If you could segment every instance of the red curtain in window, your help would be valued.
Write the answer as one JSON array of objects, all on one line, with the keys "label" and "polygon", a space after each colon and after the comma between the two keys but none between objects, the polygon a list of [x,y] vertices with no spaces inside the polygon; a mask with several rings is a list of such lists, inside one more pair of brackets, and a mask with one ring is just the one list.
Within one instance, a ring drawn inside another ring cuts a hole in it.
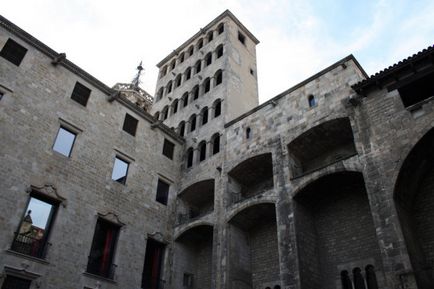
[{"label": "red curtain in window", "polygon": [[158,289],[158,285],[160,272],[161,250],[162,252],[161,248],[157,247],[155,247],[152,261],[152,270],[151,274],[152,282],[151,288],[154,289]]},{"label": "red curtain in window", "polygon": [[111,259],[112,244],[113,242],[114,230],[110,228],[107,231],[105,239],[103,251],[103,255],[101,261],[100,272],[106,275],[107,273],[108,275],[110,267]]}]

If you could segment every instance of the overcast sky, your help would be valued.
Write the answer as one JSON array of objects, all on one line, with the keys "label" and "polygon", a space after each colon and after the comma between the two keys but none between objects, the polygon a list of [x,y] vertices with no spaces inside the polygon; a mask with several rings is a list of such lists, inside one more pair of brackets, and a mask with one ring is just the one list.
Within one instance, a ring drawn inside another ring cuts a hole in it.
[{"label": "overcast sky", "polygon": [[4,16],[58,52],[65,52],[68,59],[111,87],[118,82],[130,82],[136,73],[136,67],[141,60],[146,71],[141,86],[153,96],[158,72],[155,65],[167,55],[225,10],[229,9],[261,42],[257,47],[259,94],[261,103],[298,83],[349,54],[353,54],[370,75],[429,46],[434,44],[434,0],[402,0],[365,1],[345,0],[157,0],[26,0],[2,1],[0,13]]}]

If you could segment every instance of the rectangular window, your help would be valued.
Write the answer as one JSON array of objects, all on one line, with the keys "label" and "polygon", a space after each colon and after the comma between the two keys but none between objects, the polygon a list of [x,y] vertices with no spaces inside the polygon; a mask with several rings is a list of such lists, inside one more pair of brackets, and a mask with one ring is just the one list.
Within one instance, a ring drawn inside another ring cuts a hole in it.
[{"label": "rectangular window", "polygon": [[116,156],[113,168],[112,176],[112,180],[124,184],[126,183],[127,173],[128,175],[129,162],[126,161]]},{"label": "rectangular window", "polygon": [[106,220],[99,218],[97,221],[87,266],[87,272],[93,274],[101,276],[106,278],[113,279],[115,266],[113,263],[114,259],[114,255],[119,232],[119,226]]},{"label": "rectangular window", "polygon": [[240,42],[244,45],[245,45],[245,36],[240,32],[238,32],[238,38]]},{"label": "rectangular window", "polygon": [[163,264],[164,250],[165,246],[164,244],[150,238],[147,241],[146,248],[145,259],[142,276],[142,289],[160,289],[165,288],[165,281],[161,279]]},{"label": "rectangular window", "polygon": [[173,158],[174,153],[174,149],[175,145],[171,142],[166,139],[164,140],[163,149],[163,155],[167,157],[172,160]]},{"label": "rectangular window", "polygon": [[31,285],[31,280],[25,279],[10,275],[6,275],[6,277],[1,288],[4,289],[29,289]]},{"label": "rectangular window", "polygon": [[1,101],[4,95],[4,93],[2,92],[0,92],[0,99]]},{"label": "rectangular window", "polygon": [[0,52],[0,56],[4,58],[17,66],[19,66],[23,59],[27,51],[27,49],[11,39],[8,39],[6,43]]},{"label": "rectangular window", "polygon": [[183,280],[183,287],[186,288],[193,288],[193,274],[188,273],[184,273]]},{"label": "rectangular window", "polygon": [[136,134],[136,133],[138,122],[139,121],[127,113],[125,116],[123,127],[123,130],[132,135],[133,136],[137,135]]},{"label": "rectangular window", "polygon": [[53,222],[54,217],[57,211],[58,204],[45,198],[32,194],[25,211],[25,214],[21,222],[18,232],[15,233],[15,237],[11,247],[11,250],[24,254],[39,258],[44,258],[47,245],[48,236]]},{"label": "rectangular window", "polygon": [[89,98],[90,96],[91,90],[85,86],[78,82],[76,82],[75,86],[72,93],[71,98],[72,99],[80,104],[84,106],[86,106]]},{"label": "rectangular window", "polygon": [[64,127],[60,127],[54,144],[53,146],[53,150],[62,154],[68,157],[70,157],[71,152],[76,138],[76,133],[72,132]]},{"label": "rectangular window", "polygon": [[156,201],[164,205],[167,205],[169,192],[170,185],[160,179],[159,178],[157,188]]}]

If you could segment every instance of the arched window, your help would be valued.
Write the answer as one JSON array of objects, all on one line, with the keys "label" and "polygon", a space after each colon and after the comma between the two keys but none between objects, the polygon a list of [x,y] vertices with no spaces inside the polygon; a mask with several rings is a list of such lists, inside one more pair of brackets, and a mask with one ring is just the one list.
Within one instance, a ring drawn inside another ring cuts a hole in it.
[{"label": "arched window", "polygon": [[160,74],[160,78],[161,78],[167,74],[167,66],[165,66],[161,69]]},{"label": "arched window", "polygon": [[191,45],[188,50],[188,56],[192,56],[194,52],[194,48],[193,45]]},{"label": "arched window", "polygon": [[275,284],[274,289],[281,289],[281,286],[280,285],[276,285]]},{"label": "arched window", "polygon": [[184,57],[185,59],[184,52],[182,52],[179,57],[179,62],[182,63],[184,62]]},{"label": "arched window", "polygon": [[162,115],[163,121],[167,119],[168,117],[168,113],[169,111],[168,106],[165,106],[162,111]]},{"label": "arched window", "polygon": [[184,74],[185,74],[185,80],[189,80],[191,77],[191,68],[189,68],[191,67],[187,68]]},{"label": "arched window", "polygon": [[221,100],[219,99],[215,101],[213,106],[214,110],[214,118],[220,116],[221,112]]},{"label": "arched window", "polygon": [[166,87],[166,95],[170,93],[171,93],[172,89],[172,81],[169,81]]},{"label": "arched window", "polygon": [[183,103],[183,107],[186,107],[188,104],[188,92],[185,92],[182,97],[182,99],[181,97]]},{"label": "arched window", "polygon": [[177,60],[173,59],[170,65],[170,70],[173,70],[176,66],[176,61]]},{"label": "arched window", "polygon": [[212,41],[213,39],[213,31],[210,31],[207,36],[207,39],[208,43]]},{"label": "arched window", "polygon": [[223,45],[219,45],[216,49],[216,53],[217,59],[221,57],[222,55],[223,57]]},{"label": "arched window", "polygon": [[202,61],[198,60],[195,65],[194,68],[195,66],[195,73],[199,73],[201,70],[201,62]]},{"label": "arched window", "polygon": [[250,127],[247,127],[246,130],[246,139],[250,139],[251,135],[251,131]]},{"label": "arched window", "polygon": [[178,110],[178,99],[175,99],[172,103],[172,114],[176,114]]},{"label": "arched window", "polygon": [[193,99],[195,100],[198,99],[199,95],[199,86],[197,85],[195,86],[194,86],[192,91],[193,95]]},{"label": "arched window", "polygon": [[218,70],[215,74],[214,76],[215,80],[215,86],[217,86],[221,84],[222,83],[223,75],[221,70]]},{"label": "arched window", "polygon": [[223,33],[224,31],[224,24],[222,23],[220,24],[219,25],[217,29],[219,35]]},{"label": "arched window", "polygon": [[366,282],[368,289],[378,289],[378,285],[376,276],[375,271],[375,269],[373,265],[367,265],[365,269],[366,277]]},{"label": "arched window", "polygon": [[315,95],[309,95],[308,98],[309,107],[315,107],[317,103],[316,104],[316,100],[314,96]]},{"label": "arched window", "polygon": [[190,132],[193,132],[196,128],[196,114],[193,114],[190,118],[189,122],[190,124]]},{"label": "arched window", "polygon": [[340,276],[341,274],[341,279],[342,289],[353,289],[351,280],[348,274],[348,271],[346,270],[342,270]]},{"label": "arched window", "polygon": [[183,121],[181,121],[178,127],[178,132],[181,137],[183,137],[185,133],[185,122]]},{"label": "arched window", "polygon": [[201,143],[200,141],[198,148],[199,146],[199,161],[204,161],[206,158],[206,143],[207,142],[203,141]]},{"label": "arched window", "polygon": [[211,139],[212,141],[212,152],[214,156],[216,154],[219,153],[220,149],[220,136],[217,132],[216,135],[215,133]]},{"label": "arched window", "polygon": [[181,84],[181,74],[180,74],[176,77],[175,82],[175,87],[179,87]]},{"label": "arched window", "polygon": [[199,39],[198,43],[197,44],[197,50],[200,50],[203,46],[203,39]]},{"label": "arched window", "polygon": [[164,89],[162,86],[158,91],[157,93],[156,100],[157,101],[161,100],[163,96],[163,93]]},{"label": "arched window", "polygon": [[210,78],[206,78],[203,83],[203,88],[204,94],[208,93],[210,91],[211,81],[210,83]]},{"label": "arched window", "polygon": [[194,153],[193,148],[189,148],[187,151],[187,168],[188,168],[192,167],[193,163],[193,157]]},{"label": "arched window", "polygon": [[159,120],[160,114],[158,111],[154,114],[154,118],[157,120]]},{"label": "arched window", "polygon": [[212,55],[210,51],[205,57],[205,66],[207,66],[211,65],[212,61]]},{"label": "arched window", "polygon": [[360,268],[357,267],[353,269],[353,275],[354,289],[366,289],[363,276]]},{"label": "arched window", "polygon": [[204,107],[201,112],[202,118],[202,125],[205,125],[208,121],[208,107]]}]

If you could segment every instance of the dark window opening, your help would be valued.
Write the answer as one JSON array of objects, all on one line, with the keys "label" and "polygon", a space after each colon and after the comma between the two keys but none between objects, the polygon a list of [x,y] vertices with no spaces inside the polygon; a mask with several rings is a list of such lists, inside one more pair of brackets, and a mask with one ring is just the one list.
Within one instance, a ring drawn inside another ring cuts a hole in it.
[{"label": "dark window opening", "polygon": [[213,155],[219,153],[220,149],[220,135],[218,134],[216,134],[213,139]]},{"label": "dark window opening", "polygon": [[178,100],[175,100],[172,105],[173,111],[172,109],[173,114],[176,114],[178,109]]},{"label": "dark window opening", "polygon": [[223,33],[224,31],[224,24],[223,23],[219,25],[218,28],[218,33],[219,35]]},{"label": "dark window opening", "polygon": [[170,68],[170,70],[173,70],[174,69],[176,65],[176,61],[174,59],[171,63]]},{"label": "dark window opening", "polygon": [[170,81],[167,86],[167,94],[170,93],[171,93],[172,89],[172,81]]},{"label": "dark window opening", "polygon": [[193,163],[193,160],[194,152],[192,148],[189,148],[187,152],[187,168],[192,167]]},{"label": "dark window opening", "polygon": [[373,265],[367,265],[365,269],[366,277],[366,281],[368,289],[379,289],[376,276],[375,271],[375,269]]},{"label": "dark window opening", "polygon": [[4,93],[2,92],[0,92],[0,99],[1,101],[4,95]]},{"label": "dark window opening", "polygon": [[167,157],[172,160],[173,159],[175,144],[171,142],[166,139],[164,140],[163,149],[163,155]]},{"label": "dark window opening", "polygon": [[76,82],[75,86],[72,93],[71,98],[72,99],[80,104],[84,106],[86,106],[89,98],[90,96],[91,90],[80,83],[78,82]]},{"label": "dark window opening", "polygon": [[238,39],[244,46],[245,44],[245,36],[240,32],[238,32]]},{"label": "dark window opening", "polygon": [[314,96],[313,95],[309,95],[308,99],[309,107],[315,107],[317,103],[316,104],[316,100]]},{"label": "dark window opening", "polygon": [[223,47],[221,44],[217,49],[216,55],[217,53],[217,58],[221,58],[219,57],[223,56]]},{"label": "dark window opening", "polygon": [[113,279],[116,265],[113,263],[114,259],[114,255],[119,232],[119,226],[115,225],[115,224],[100,218],[96,222],[95,230],[90,253],[88,260],[87,268],[87,272],[93,274],[101,276],[106,278]]},{"label": "dark window opening", "polygon": [[162,99],[163,95],[163,88],[160,88],[157,94],[157,98],[156,99],[157,101],[161,99]]},{"label": "dark window opening", "polygon": [[216,85],[215,83],[216,86],[221,84],[222,82],[222,72],[220,71],[218,71],[215,77],[216,81]]},{"label": "dark window opening", "polygon": [[196,85],[193,89],[193,96],[194,100],[198,99],[199,97],[199,87],[197,86]]},{"label": "dark window opening", "polygon": [[213,31],[212,31],[208,33],[208,40],[207,38],[208,42],[211,42],[213,39]]},{"label": "dark window opening", "polygon": [[160,78],[166,75],[167,73],[167,66],[165,66],[161,69]]},{"label": "dark window opening", "polygon": [[186,107],[188,104],[188,93],[186,93],[184,94],[182,100],[183,98],[183,107]]},{"label": "dark window opening", "polygon": [[133,117],[127,113],[125,116],[123,127],[123,130],[133,136],[135,137],[138,124],[138,120]]},{"label": "dark window opening", "polygon": [[144,267],[142,275],[142,289],[163,289],[165,281],[161,279],[163,265],[165,245],[150,238],[147,240]]},{"label": "dark window opening", "polygon": [[210,53],[209,52],[205,58],[206,66],[208,66],[212,64],[212,54]]},{"label": "dark window opening", "polygon": [[201,70],[201,63],[202,62],[198,61],[195,66],[195,73],[199,73]]},{"label": "dark window opening", "polygon": [[181,75],[178,75],[177,79],[176,80],[176,87],[179,87],[181,84]]},{"label": "dark window opening", "polygon": [[425,76],[419,79],[399,88],[398,90],[400,94],[401,99],[405,107],[408,107],[429,98],[434,96],[434,73]]},{"label": "dark window opening", "polygon": [[155,117],[158,121],[160,115],[160,114],[161,113],[157,112],[154,114],[154,119]]},{"label": "dark window opening", "polygon": [[362,273],[360,268],[357,267],[353,269],[353,274],[354,288],[357,289],[366,289]]},{"label": "dark window opening", "polygon": [[214,112],[214,117],[216,117],[220,116],[221,112],[221,101],[217,101],[219,102],[215,103]]},{"label": "dark window opening", "polygon": [[160,179],[158,179],[157,190],[156,197],[156,201],[164,205],[167,205],[168,201],[169,191],[170,185]]},{"label": "dark window opening", "polygon": [[246,139],[250,139],[251,135],[251,130],[249,126],[247,129],[246,127]]},{"label": "dark window opening", "polygon": [[206,158],[206,142],[202,142],[199,146],[199,153],[200,151],[199,159],[200,161],[204,161]]},{"label": "dark window opening", "polygon": [[165,107],[164,108],[162,112],[163,120],[163,121],[167,119],[169,114],[169,110],[167,106]]},{"label": "dark window opening", "polygon": [[7,41],[0,52],[0,56],[4,58],[17,66],[19,66],[23,59],[27,51],[27,49],[11,39],[8,39]]},{"label": "dark window opening", "polygon": [[183,137],[185,132],[185,124],[183,121],[179,126],[179,133],[181,137]]},{"label": "dark window opening", "polygon": [[191,56],[192,56],[194,52],[194,48],[195,47],[191,46],[188,51],[190,57]]},{"label": "dark window opening", "polygon": [[183,287],[186,288],[193,288],[193,281],[194,275],[189,273],[184,273],[183,278]]},{"label": "dark window opening", "polygon": [[342,289],[353,289],[351,280],[348,274],[348,272],[347,270],[343,270],[342,272],[341,270],[341,279]]},{"label": "dark window opening", "polygon": [[64,127],[60,127],[54,144],[53,146],[53,150],[62,154],[67,157],[70,157],[71,153],[76,137],[76,133],[72,132]]},{"label": "dark window opening", "polygon": [[203,46],[203,41],[204,40],[200,39],[197,45],[197,48],[198,50],[202,48]]},{"label": "dark window opening", "polygon": [[191,77],[191,70],[189,67],[186,71],[185,76],[186,80],[189,80]]},{"label": "dark window opening", "polygon": [[184,53],[181,53],[180,57],[179,58],[180,63],[183,63],[184,61]]},{"label": "dark window opening", "polygon": [[204,108],[202,112],[202,125],[205,125],[208,121],[208,108]]},{"label": "dark window opening", "polygon": [[190,120],[190,130],[191,132],[195,130],[196,128],[196,115],[193,115]]},{"label": "dark window opening", "polygon": [[50,199],[39,196],[32,193],[25,211],[25,215],[22,220],[18,230],[15,235],[11,248],[11,250],[24,254],[39,258],[44,258],[48,243],[48,238],[58,206],[58,203],[54,202]]},{"label": "dark window opening", "polygon": [[112,180],[113,180],[120,183],[125,184],[126,182],[128,172],[129,164],[128,162],[116,156],[115,158],[114,167],[113,165]]},{"label": "dark window opening", "polygon": [[21,278],[11,275],[6,275],[6,277],[1,288],[4,289],[29,289],[31,285],[31,280]]},{"label": "dark window opening", "polygon": [[254,71],[255,70],[251,69],[249,70],[251,75],[254,76]]},{"label": "dark window opening", "polygon": [[208,77],[205,81],[204,86],[204,93],[208,93],[210,90],[210,80]]}]

